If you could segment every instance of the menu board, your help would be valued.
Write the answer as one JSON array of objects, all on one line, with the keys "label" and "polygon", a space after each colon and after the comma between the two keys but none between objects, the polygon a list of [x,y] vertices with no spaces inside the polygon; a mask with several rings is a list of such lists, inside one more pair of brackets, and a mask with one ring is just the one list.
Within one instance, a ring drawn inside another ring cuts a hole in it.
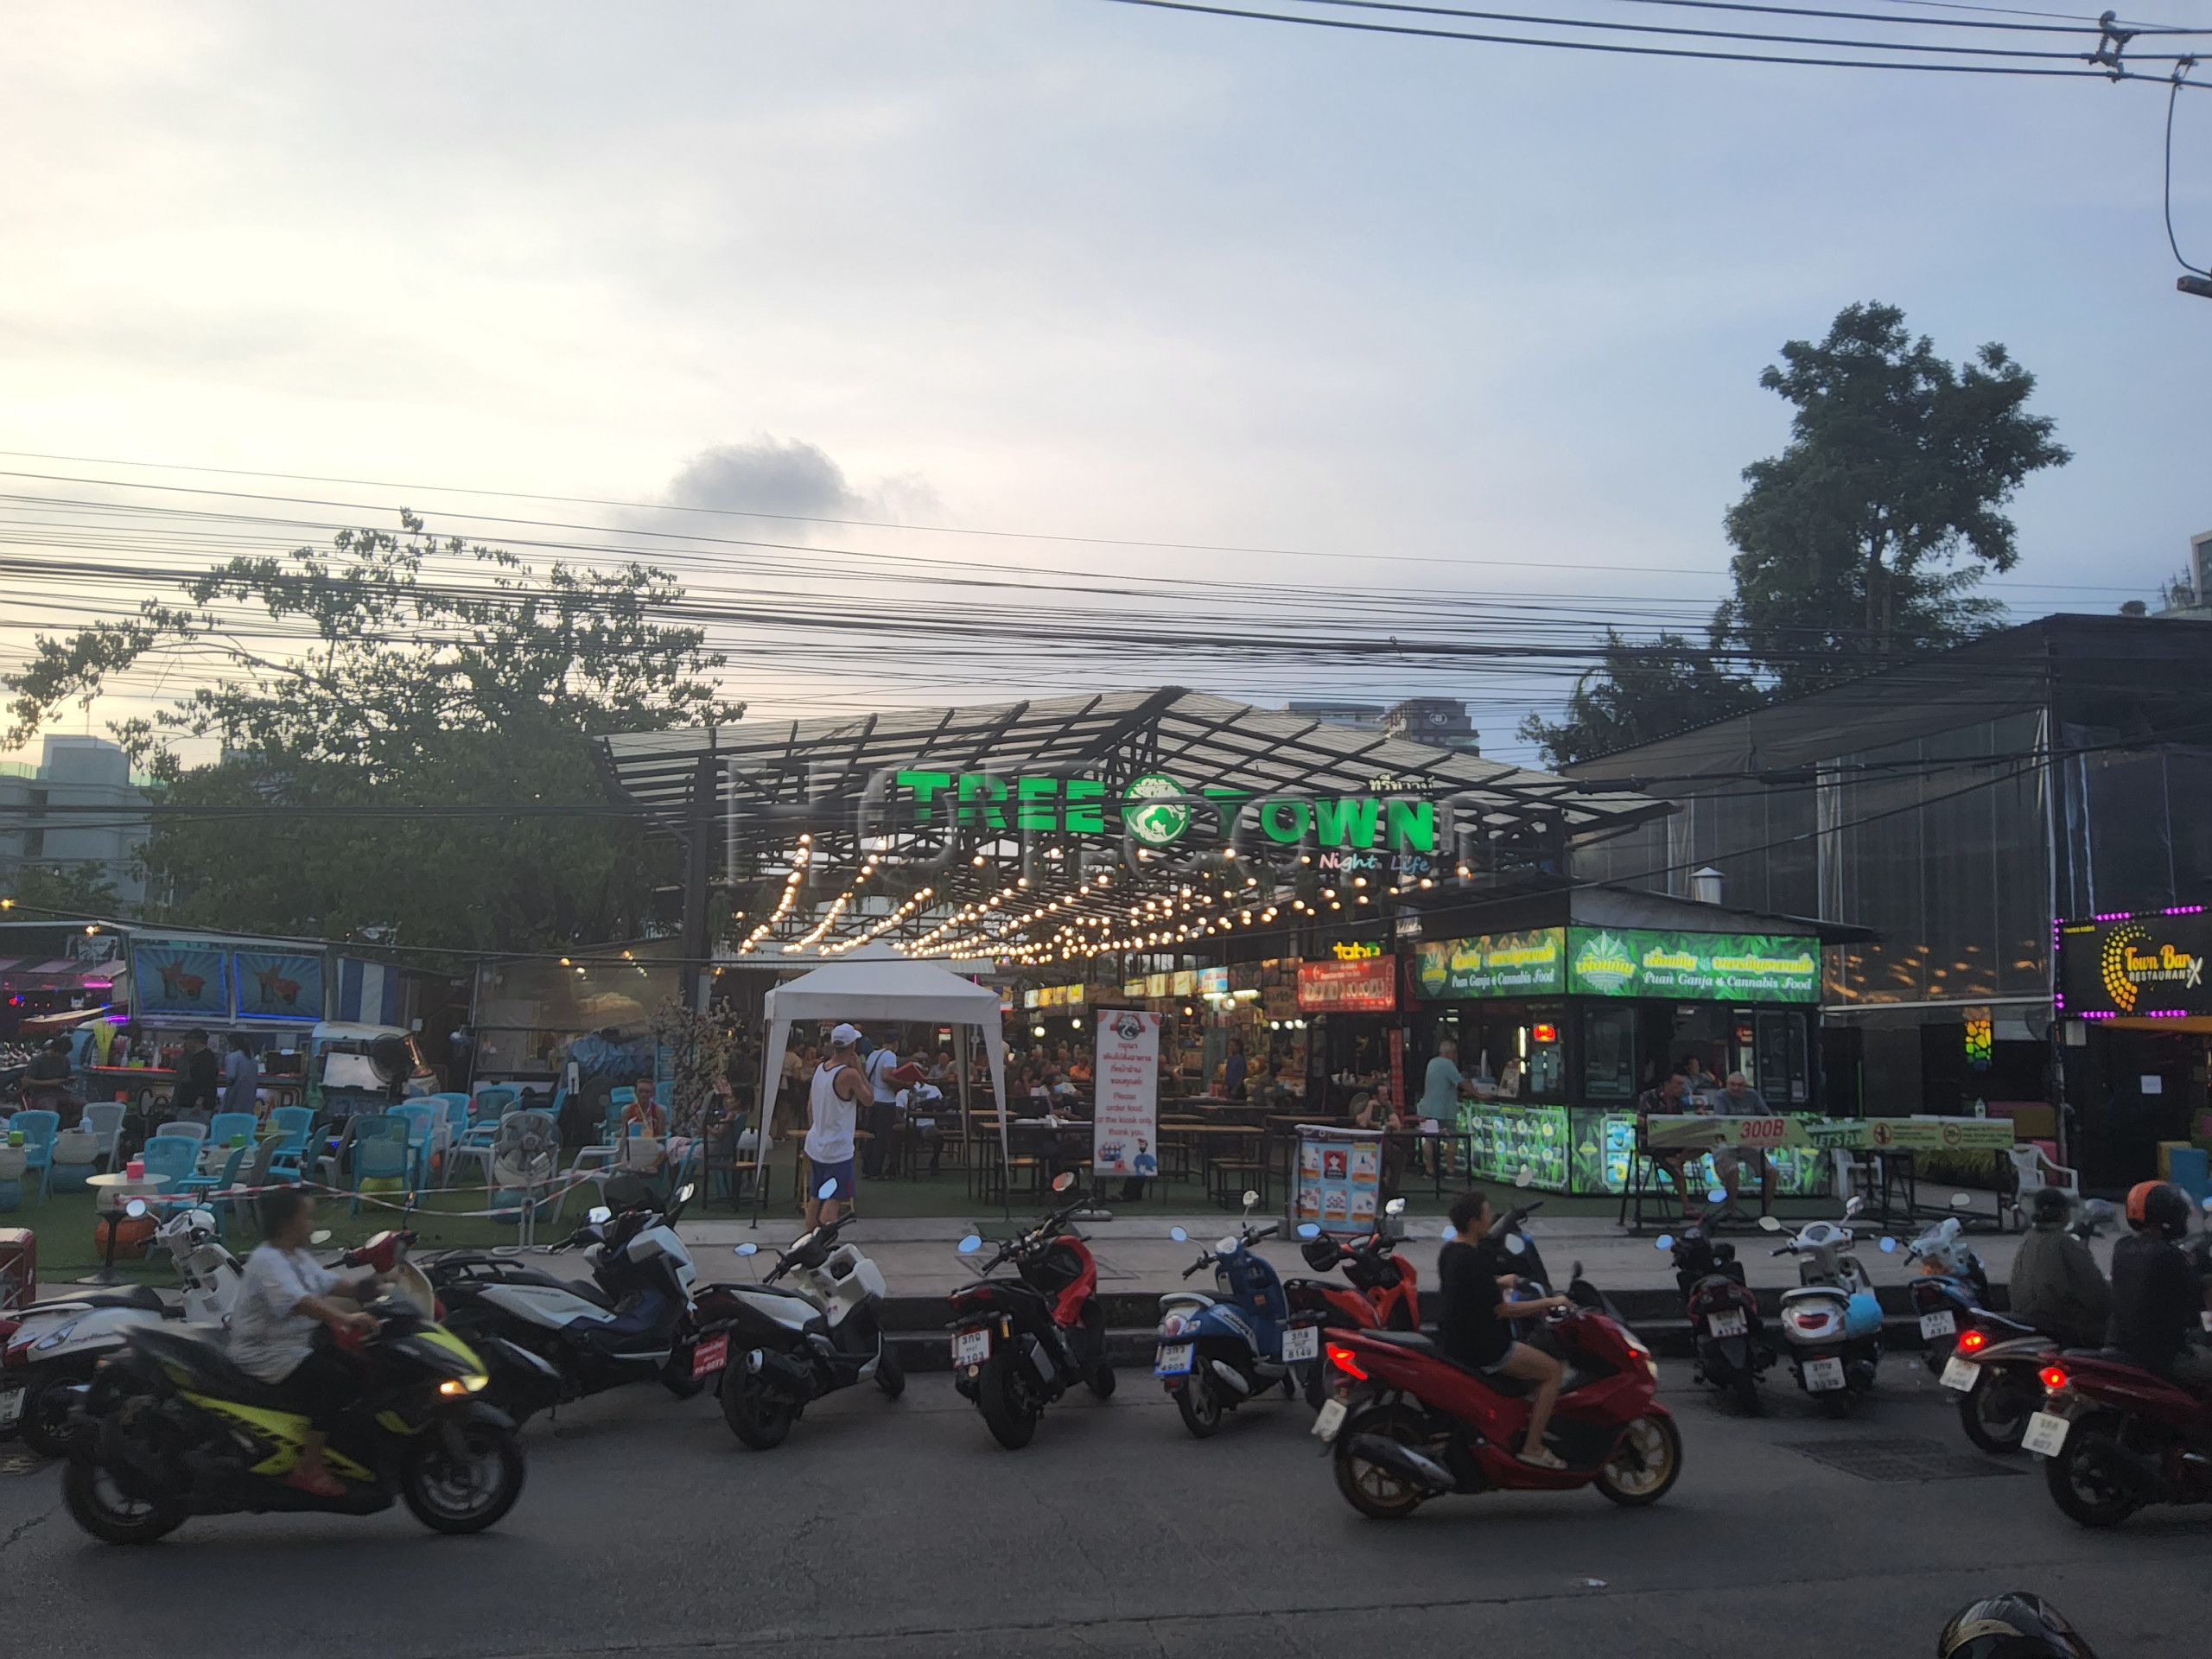
[{"label": "menu board", "polygon": [[1567,990],[1583,995],[1756,1002],[1812,1002],[1819,997],[1821,950],[1818,939],[1805,937],[1573,928],[1567,929]]},{"label": "menu board", "polygon": [[1419,997],[1430,1001],[1560,994],[1566,987],[1567,930],[1562,926],[1424,943],[1415,949],[1414,982]]},{"label": "menu board", "polygon": [[1298,1177],[1294,1197],[1294,1223],[1316,1222],[1325,1232],[1364,1233],[1372,1230],[1377,1216],[1382,1134],[1313,1125],[1299,1125]]},{"label": "menu board", "polygon": [[1362,960],[1305,963],[1298,969],[1297,990],[1299,1007],[1304,1012],[1393,1012],[1397,1007],[1397,967],[1394,955]]}]

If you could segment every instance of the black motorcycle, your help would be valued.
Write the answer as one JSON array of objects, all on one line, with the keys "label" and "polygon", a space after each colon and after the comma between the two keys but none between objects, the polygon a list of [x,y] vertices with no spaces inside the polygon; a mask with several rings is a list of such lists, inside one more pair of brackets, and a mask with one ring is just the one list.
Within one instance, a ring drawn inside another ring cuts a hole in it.
[{"label": "black motorcycle", "polygon": [[524,1486],[524,1459],[513,1421],[480,1397],[489,1381],[483,1359],[432,1317],[435,1306],[427,1280],[404,1261],[404,1235],[384,1234],[346,1258],[349,1264],[390,1262],[380,1294],[365,1306],[377,1322],[373,1336],[334,1346],[359,1368],[359,1392],[333,1427],[324,1461],[343,1491],[326,1498],[289,1484],[308,1421],[279,1389],[238,1370],[220,1347],[185,1328],[148,1325],[130,1331],[124,1356],[99,1369],[78,1411],[82,1426],[62,1482],[71,1516],[91,1535],[116,1545],[154,1542],[194,1515],[300,1510],[365,1516],[390,1507],[397,1496],[426,1527],[448,1534],[474,1533],[493,1525],[511,1509]]},{"label": "black motorcycle", "polygon": [[1693,1335],[1696,1380],[1732,1395],[1747,1414],[1761,1413],[1760,1377],[1777,1358],[1753,1294],[1746,1287],[1745,1270],[1732,1243],[1713,1241],[1702,1224],[1691,1224],[1676,1237],[1661,1236],[1657,1247],[1669,1250]]},{"label": "black motorcycle", "polygon": [[567,1280],[510,1256],[474,1252],[450,1252],[426,1262],[425,1269],[455,1332],[469,1341],[498,1337],[534,1359],[494,1368],[493,1396],[520,1422],[540,1410],[633,1382],[658,1381],[679,1399],[695,1396],[711,1379],[719,1349],[705,1356],[712,1363],[700,1366],[692,1294],[696,1268],[673,1227],[692,1189],[686,1185],[663,1212],[647,1204],[614,1213],[601,1206],[553,1250],[590,1249],[592,1280]]},{"label": "black motorcycle", "polygon": [[[758,1284],[721,1284],[702,1288],[696,1301],[700,1351],[719,1341],[728,1344],[727,1362],[721,1372],[720,1397],[726,1424],[742,1444],[753,1450],[773,1449],[809,1403],[823,1395],[873,1380],[887,1398],[896,1399],[904,1389],[904,1373],[880,1318],[887,1288],[879,1269],[854,1246],[839,1243],[839,1234],[854,1218],[848,1215],[802,1236]],[[737,1246],[741,1256],[757,1255],[756,1246]],[[796,1273],[797,1286],[780,1282]]]},{"label": "black motorcycle", "polygon": [[[1101,1400],[1112,1395],[1116,1378],[1106,1355],[1103,1313],[1096,1296],[1096,1264],[1079,1236],[1064,1230],[1088,1200],[1077,1199],[1005,1243],[982,1268],[983,1277],[952,1294],[951,1352],[957,1390],[976,1404],[995,1438],[1008,1450],[1028,1445],[1045,1408],[1081,1381]],[[983,1241],[971,1233],[957,1247],[963,1255],[979,1254]],[[1076,1184],[1073,1173],[1063,1173],[1053,1183],[1055,1192],[1066,1193]],[[1013,1279],[988,1276],[1010,1262],[1016,1271]]]}]

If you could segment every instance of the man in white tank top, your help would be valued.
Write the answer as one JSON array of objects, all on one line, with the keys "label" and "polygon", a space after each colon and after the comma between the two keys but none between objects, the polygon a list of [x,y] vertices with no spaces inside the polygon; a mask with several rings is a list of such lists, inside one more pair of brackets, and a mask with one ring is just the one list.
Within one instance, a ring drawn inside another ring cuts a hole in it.
[{"label": "man in white tank top", "polygon": [[[856,1049],[861,1033],[850,1024],[838,1024],[831,1033],[831,1054],[810,1077],[809,1093],[809,1125],[804,1141],[805,1155],[812,1166],[804,1205],[805,1224],[809,1230],[836,1219],[853,1193],[856,1118],[861,1103],[872,1100],[872,1088],[860,1068]],[[825,1199],[818,1195],[826,1183],[836,1183],[831,1196]]]}]

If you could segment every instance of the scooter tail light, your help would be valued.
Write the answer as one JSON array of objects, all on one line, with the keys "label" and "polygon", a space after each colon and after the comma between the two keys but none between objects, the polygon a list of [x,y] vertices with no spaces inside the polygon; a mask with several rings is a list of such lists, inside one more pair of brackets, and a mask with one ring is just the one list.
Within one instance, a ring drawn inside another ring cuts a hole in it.
[{"label": "scooter tail light", "polygon": [[1369,1373],[1358,1362],[1355,1351],[1349,1346],[1335,1343],[1325,1344],[1328,1360],[1334,1367],[1357,1380],[1363,1381],[1369,1380]]},{"label": "scooter tail light", "polygon": [[2069,1374],[2060,1366],[2051,1365],[2043,1368],[2038,1373],[2038,1378],[2047,1390],[2055,1392],[2067,1387],[2069,1381]]},{"label": "scooter tail light", "polygon": [[1961,1335],[1955,1345],[1958,1351],[1968,1354],[1976,1352],[1987,1345],[1988,1338],[1986,1333],[1977,1329],[1968,1331]]}]

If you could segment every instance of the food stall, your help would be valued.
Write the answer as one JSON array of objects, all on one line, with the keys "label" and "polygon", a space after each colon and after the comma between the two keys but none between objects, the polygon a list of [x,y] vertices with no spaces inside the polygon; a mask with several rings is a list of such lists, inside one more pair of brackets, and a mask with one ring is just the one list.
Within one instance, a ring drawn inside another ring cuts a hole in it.
[{"label": "food stall", "polygon": [[[1457,1110],[1463,1155],[1475,1177],[1510,1183],[1525,1169],[1537,1189],[1581,1194],[1620,1193],[1630,1178],[1638,1095],[1692,1055],[1710,1072],[1714,1090],[1729,1072],[1740,1070],[1775,1113],[1811,1115],[1816,1109],[1815,1070],[1821,944],[1816,935],[1566,924],[1420,942],[1409,957],[1407,976],[1421,1063],[1448,1037],[1459,1041],[1459,1065],[1474,1095]],[[1805,1195],[1826,1190],[1827,1166],[1810,1140],[1798,1139],[1771,1152],[1780,1193]]]},{"label": "food stall", "polygon": [[1406,1034],[1396,1016],[1400,1003],[1398,957],[1377,949],[1374,953],[1301,963],[1296,972],[1296,997],[1300,1017],[1311,1021],[1307,1102],[1329,1113],[1345,1113],[1357,1096],[1385,1089],[1393,1103],[1405,1100]]}]

